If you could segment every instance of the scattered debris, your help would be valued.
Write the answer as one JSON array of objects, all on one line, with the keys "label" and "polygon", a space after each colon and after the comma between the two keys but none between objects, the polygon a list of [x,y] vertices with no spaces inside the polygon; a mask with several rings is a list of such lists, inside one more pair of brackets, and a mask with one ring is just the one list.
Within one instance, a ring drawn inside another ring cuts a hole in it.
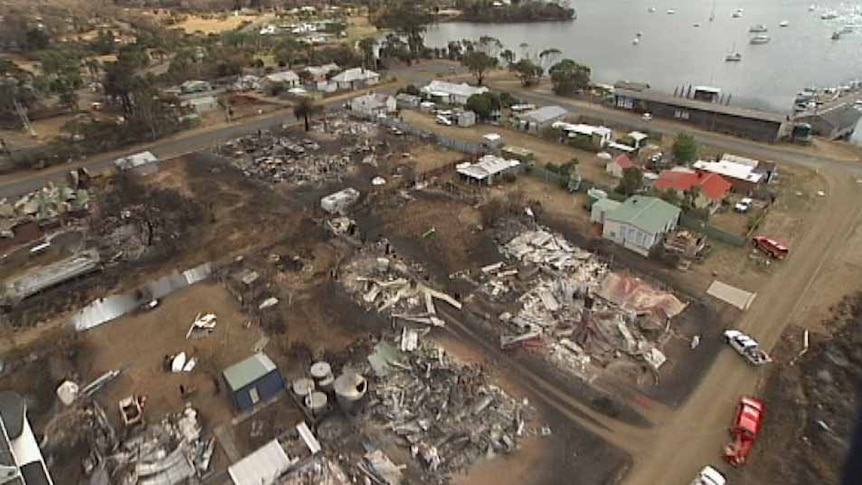
[{"label": "scattered debris", "polygon": [[286,126],[273,130],[264,130],[252,135],[245,136],[228,141],[216,148],[216,153],[229,158],[246,175],[273,183],[286,182],[301,184],[341,180],[352,165],[376,158],[380,142],[372,140],[378,129],[373,123],[352,120],[345,118],[328,119],[325,123],[326,132],[337,136],[337,142],[329,143],[318,142]]},{"label": "scattered debris", "polygon": [[217,323],[217,315],[210,313],[204,314],[198,313],[195,318],[186,335],[186,340],[193,336],[201,336],[210,334],[214,331]]},{"label": "scattered debris", "polygon": [[434,300],[443,301],[457,309],[461,309],[461,303],[448,295],[433,289],[415,279],[414,274],[405,262],[370,255],[356,258],[341,269],[344,275],[341,280],[348,292],[352,294],[361,306],[402,320],[424,325],[439,326],[445,325],[444,319],[438,317]]},{"label": "scattered debris", "polygon": [[320,204],[322,209],[331,214],[344,214],[346,210],[356,203],[360,197],[359,191],[349,187],[329,195],[321,199]]},{"label": "scattered debris", "polygon": [[506,312],[497,317],[503,326],[500,338],[501,348],[528,347],[547,347],[541,354],[552,364],[588,381],[596,377],[595,367],[605,367],[614,360],[627,357],[643,363],[657,372],[668,359],[659,348],[668,330],[668,322],[685,309],[686,305],[670,293],[657,290],[639,278],[609,271],[608,266],[590,253],[574,246],[559,235],[538,228],[516,231],[500,247],[502,253],[518,263],[500,262],[480,268],[480,291],[495,300],[511,302],[521,308],[516,312]]},{"label": "scattered debris", "polygon": [[[464,365],[452,360],[441,348],[420,341],[414,350],[403,354],[387,344],[390,362],[396,364],[372,386],[368,410],[371,416],[382,423],[395,434],[422,466],[424,483],[447,483],[448,475],[469,467],[477,459],[497,453],[509,453],[517,449],[517,439],[524,434],[528,417],[532,410],[509,396],[492,384],[484,369],[476,365]],[[385,483],[401,483],[386,481],[398,474],[382,453],[375,454],[371,468]]]}]

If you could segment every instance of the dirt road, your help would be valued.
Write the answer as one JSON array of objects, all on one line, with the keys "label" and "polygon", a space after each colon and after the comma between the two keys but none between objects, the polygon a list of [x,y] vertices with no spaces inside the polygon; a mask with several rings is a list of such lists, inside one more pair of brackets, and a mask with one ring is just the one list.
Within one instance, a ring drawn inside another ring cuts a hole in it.
[{"label": "dirt road", "polygon": [[[640,444],[641,449],[631,450],[635,461],[634,468],[625,483],[629,485],[687,484],[702,465],[718,462],[735,404],[741,394],[754,392],[764,374],[748,366],[733,352],[723,352],[688,402],[662,422],[658,422],[655,429],[645,432]],[[793,248],[793,256],[783,262],[783,266],[763,288],[752,306],[738,326],[756,337],[768,348],[772,348],[801,306],[805,305],[811,288],[823,277],[822,270],[839,257],[846,242],[859,225],[862,214],[859,203],[862,199],[862,188],[851,178],[838,171],[822,172],[829,184],[829,195],[822,210],[809,219],[807,232]]]}]

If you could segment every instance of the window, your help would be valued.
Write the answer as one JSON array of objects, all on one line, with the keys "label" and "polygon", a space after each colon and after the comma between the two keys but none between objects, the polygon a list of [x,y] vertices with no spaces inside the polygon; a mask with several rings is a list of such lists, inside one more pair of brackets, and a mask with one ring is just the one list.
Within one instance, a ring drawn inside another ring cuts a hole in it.
[{"label": "window", "polygon": [[249,390],[249,394],[252,404],[256,404],[260,401],[260,397],[258,391],[256,388],[257,387],[253,387]]},{"label": "window", "polygon": [[688,120],[690,116],[690,113],[686,110],[680,109],[676,109],[674,113],[674,117],[678,119]]}]

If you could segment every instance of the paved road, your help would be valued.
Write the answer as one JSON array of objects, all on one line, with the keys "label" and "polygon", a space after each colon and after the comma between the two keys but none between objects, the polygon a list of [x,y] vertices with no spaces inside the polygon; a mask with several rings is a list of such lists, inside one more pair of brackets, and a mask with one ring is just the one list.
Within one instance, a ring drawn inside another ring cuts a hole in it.
[{"label": "paved road", "polygon": [[[828,166],[840,168],[856,174],[862,174],[862,163],[848,160],[803,153],[795,147],[778,144],[772,145],[689,128],[679,124],[656,119],[646,122],[638,116],[628,112],[558,97],[552,94],[533,90],[513,89],[506,83],[505,88],[523,101],[539,105],[554,104],[565,107],[576,113],[604,120],[611,124],[618,124],[669,135],[675,135],[682,130],[691,133],[699,143],[721,149],[751,156],[756,158],[796,164],[812,168],[820,168]],[[492,80],[488,85],[504,87]]]}]

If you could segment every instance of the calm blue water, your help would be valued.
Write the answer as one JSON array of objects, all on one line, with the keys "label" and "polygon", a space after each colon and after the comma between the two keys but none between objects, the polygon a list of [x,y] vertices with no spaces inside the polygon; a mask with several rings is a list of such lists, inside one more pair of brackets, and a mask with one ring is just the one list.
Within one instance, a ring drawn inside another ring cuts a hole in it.
[{"label": "calm blue water", "polygon": [[[647,82],[655,88],[670,92],[678,85],[713,85],[732,95],[732,104],[789,112],[795,94],[806,86],[835,86],[862,76],[862,4],[827,0],[817,3],[814,13],[808,10],[811,0],[715,0],[715,21],[708,22],[713,0],[580,0],[571,3],[578,12],[578,19],[569,23],[483,25],[464,23],[446,23],[433,26],[426,35],[426,44],[443,47],[450,40],[490,35],[499,39],[516,53],[520,53],[522,43],[529,43],[528,49],[535,53],[549,47],[556,47],[569,57],[591,66],[595,82],[611,83],[623,79]],[[766,24],[772,39],[767,45],[750,45],[748,28],[756,24]],[[837,41],[830,40],[831,33],[845,25],[857,25],[856,30]],[[742,63],[727,63],[723,58],[735,48],[743,54]],[[820,20],[821,12],[836,11],[842,16],[834,20]],[[631,45],[638,31],[643,33],[640,45]],[[742,18],[731,18],[737,8],[744,8]],[[781,20],[790,21],[789,27],[778,28]],[[676,9],[676,15],[666,15],[666,9]],[[650,6],[656,7],[656,13],[647,13]]]}]

